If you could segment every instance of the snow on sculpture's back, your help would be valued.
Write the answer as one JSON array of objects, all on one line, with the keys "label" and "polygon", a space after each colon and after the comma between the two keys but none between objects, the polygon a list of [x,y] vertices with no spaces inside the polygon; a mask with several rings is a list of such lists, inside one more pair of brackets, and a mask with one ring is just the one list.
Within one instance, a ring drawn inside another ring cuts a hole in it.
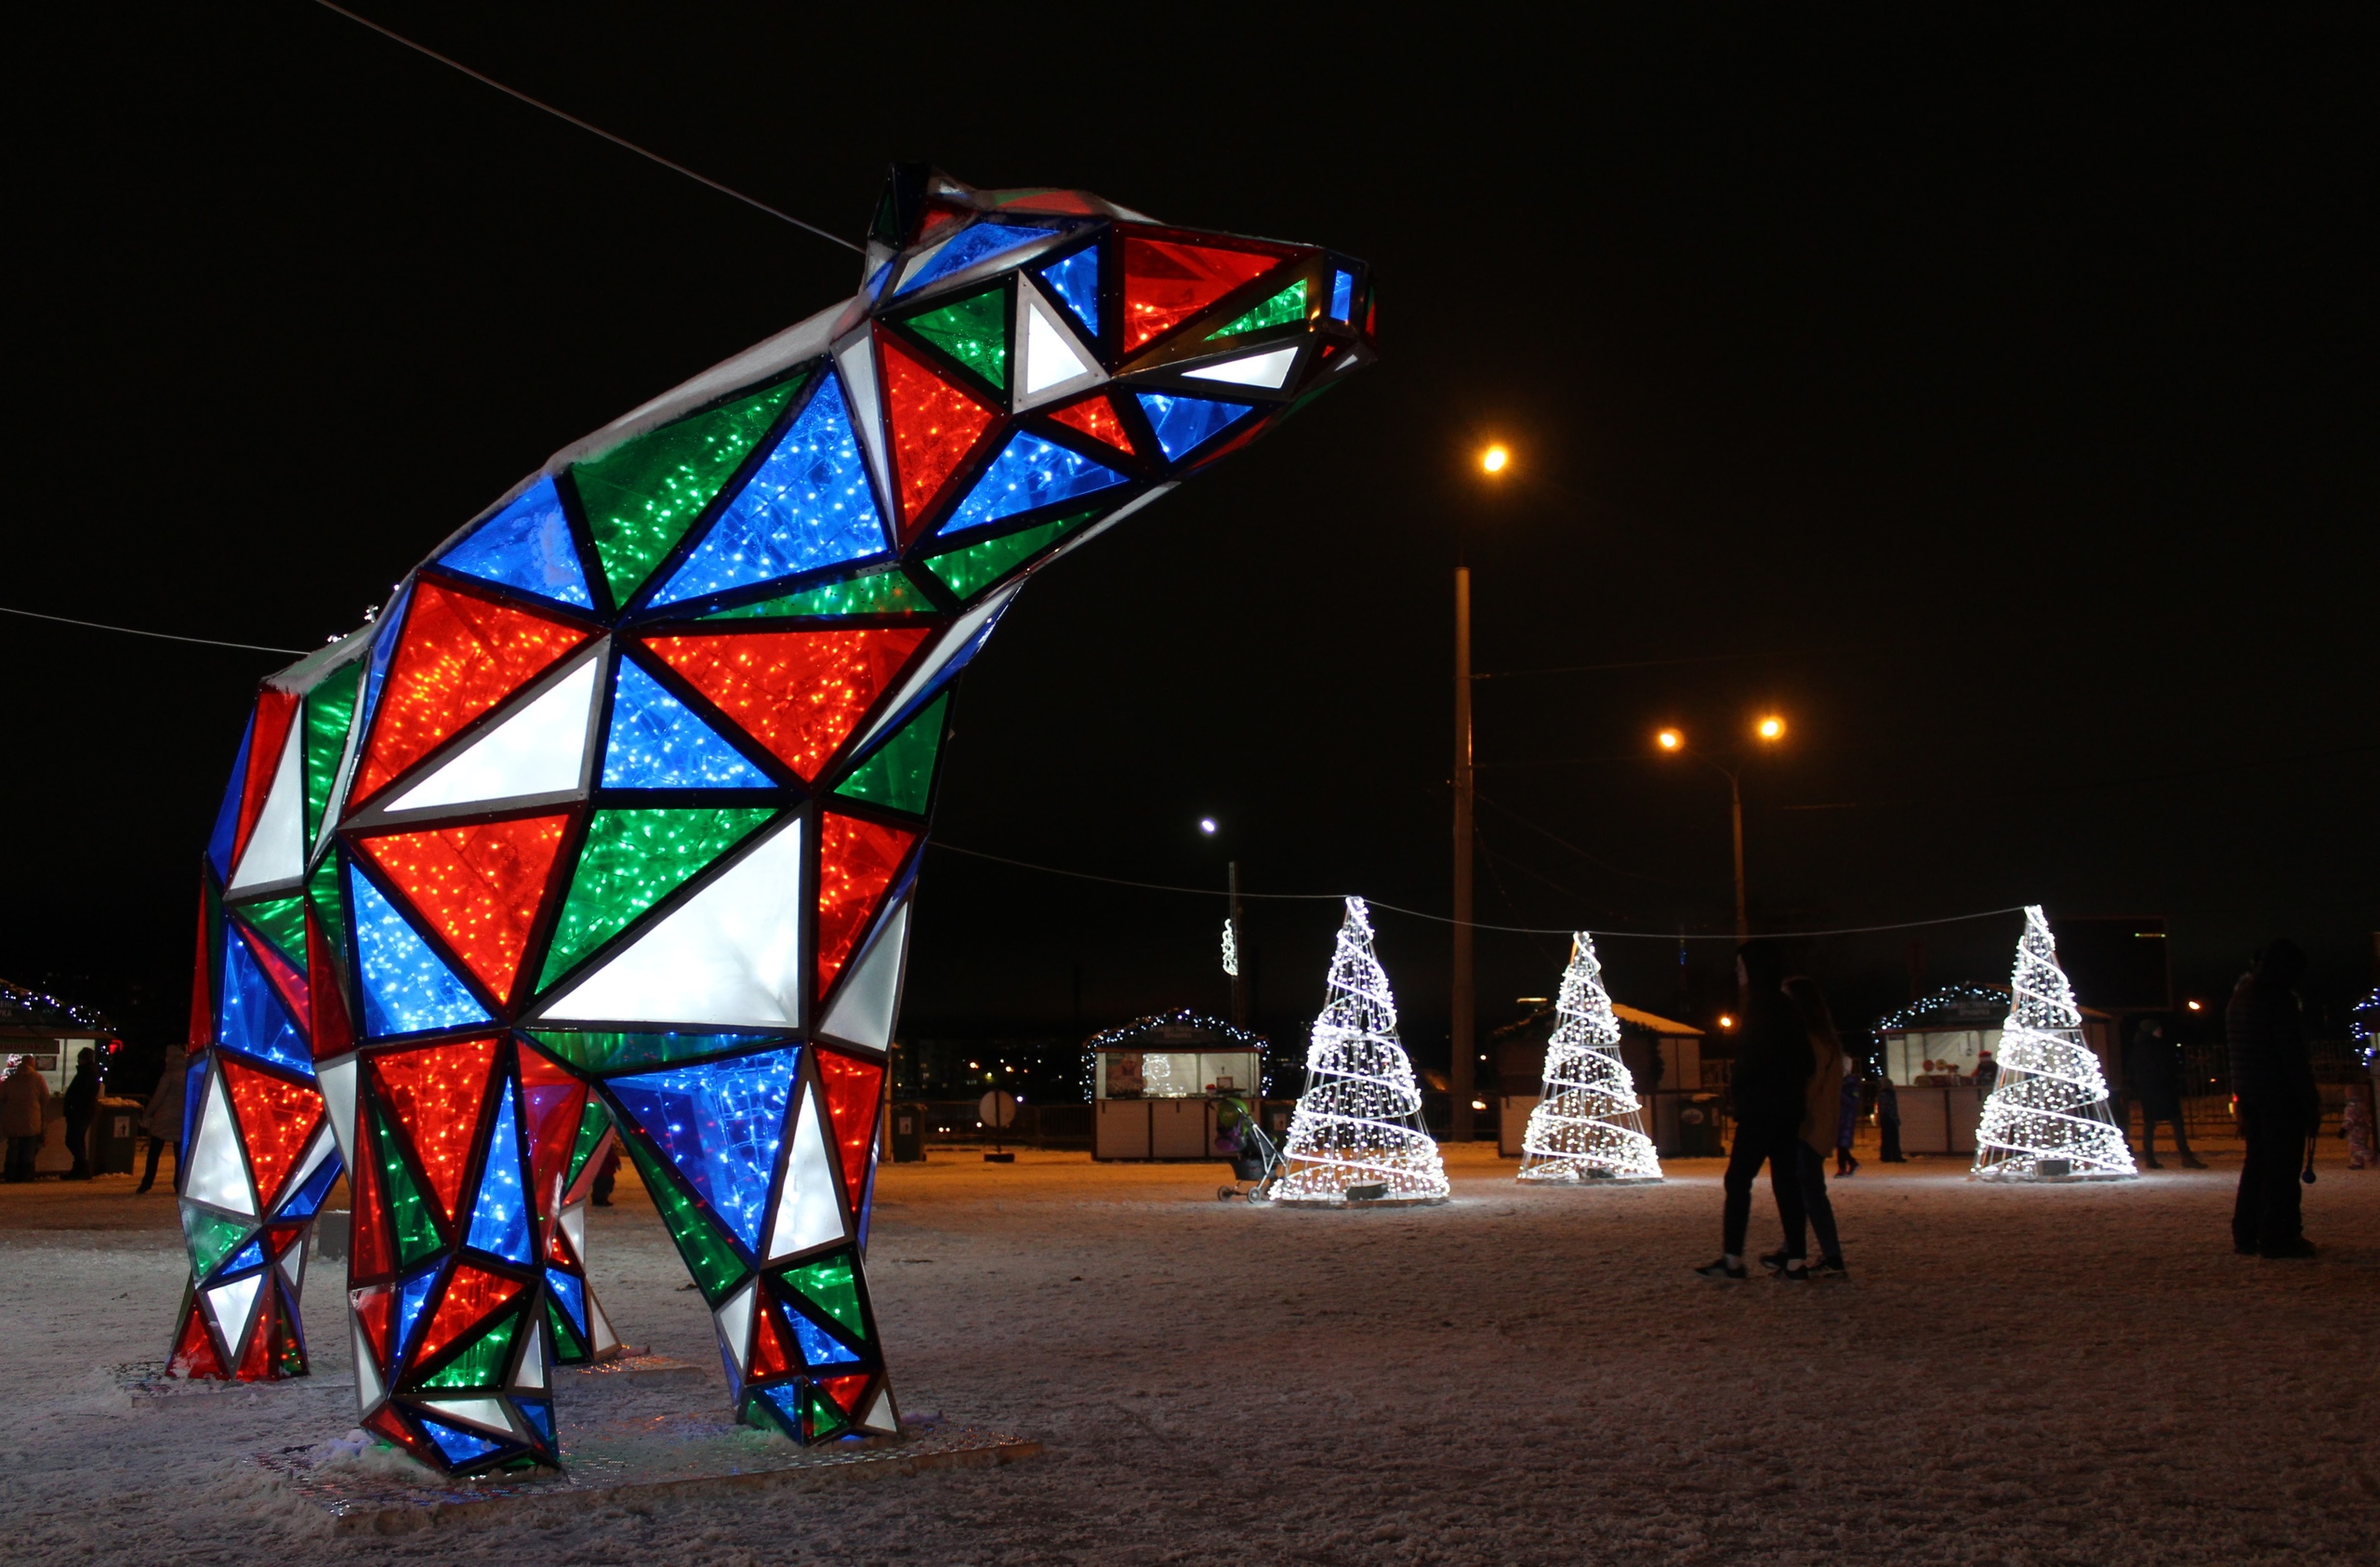
[{"label": "snow on sculpture's back", "polygon": [[898,1428],[863,1263],[884,1059],[901,991],[910,904],[959,677],[1035,572],[1269,428],[1372,357],[1370,281],[1363,264],[1313,246],[1165,227],[1082,192],[973,190],[932,172],[899,169],[878,210],[857,296],[781,332],[563,450],[408,574],[374,624],[264,682],[204,860],[182,1210],[191,1267],[173,1355],[180,1374],[260,1379],[307,1371],[300,1296],[306,1229],[342,1167],[352,1173],[351,1331],[364,1427],[430,1464],[458,1472],[558,1460],[549,1372],[616,1342],[585,1276],[583,1202],[614,1137],[633,1159],[709,1308],[740,1416],[806,1441]]}]

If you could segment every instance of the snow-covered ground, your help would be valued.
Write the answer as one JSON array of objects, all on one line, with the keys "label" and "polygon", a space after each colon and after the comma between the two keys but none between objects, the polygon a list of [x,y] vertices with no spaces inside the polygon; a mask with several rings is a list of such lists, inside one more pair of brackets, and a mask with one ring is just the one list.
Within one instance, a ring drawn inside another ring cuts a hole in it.
[{"label": "snow-covered ground", "polygon": [[[883,1172],[869,1273],[907,1409],[1043,1440],[1047,1455],[1001,1468],[601,1508],[541,1504],[482,1526],[348,1540],[242,1462],[248,1453],[343,1436],[352,1413],[324,1387],[132,1407],[102,1368],[163,1353],[183,1266],[169,1195],[131,1196],[129,1178],[0,1189],[0,1560],[32,1562],[335,1561],[1077,1563],[2019,1562],[2030,1565],[2380,1561],[2380,1172],[2346,1172],[2332,1143],[2307,1208],[2320,1259],[2273,1263],[2232,1255],[2226,1226],[2238,1154],[2120,1186],[2003,1189],[1968,1183],[1951,1160],[1864,1169],[1834,1189],[1854,1277],[1847,1284],[1708,1283],[1686,1271],[1717,1251],[1717,1165],[1677,1163],[1661,1188],[1594,1191],[1522,1189],[1487,1149],[1454,1156],[1454,1202],[1421,1211],[1282,1212],[1216,1202],[1221,1166],[1102,1166],[1054,1153],[996,1167],[956,1149]],[[596,1284],[626,1336],[718,1372],[705,1313],[641,1192],[630,1185],[590,1229]],[[348,1373],[336,1268],[310,1279],[307,1310],[322,1374]],[[1764,1194],[1754,1246],[1776,1233]]]}]

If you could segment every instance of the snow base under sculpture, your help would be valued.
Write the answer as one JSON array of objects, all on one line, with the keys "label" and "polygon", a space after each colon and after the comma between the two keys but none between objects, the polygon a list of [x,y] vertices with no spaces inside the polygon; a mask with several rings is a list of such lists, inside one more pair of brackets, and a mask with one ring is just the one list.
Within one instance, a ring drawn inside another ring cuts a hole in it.
[{"label": "snow base under sculpture", "polygon": [[1271,1192],[1276,1203],[1329,1205],[1444,1202],[1450,1190],[1436,1145],[1422,1123],[1421,1095],[1409,1059],[1397,1037],[1395,1008],[1387,978],[1373,951],[1373,938],[1364,900],[1351,896],[1329,973],[1329,1000],[1312,1029],[1304,1092],[1298,1102],[1283,1152],[1288,1167]]}]

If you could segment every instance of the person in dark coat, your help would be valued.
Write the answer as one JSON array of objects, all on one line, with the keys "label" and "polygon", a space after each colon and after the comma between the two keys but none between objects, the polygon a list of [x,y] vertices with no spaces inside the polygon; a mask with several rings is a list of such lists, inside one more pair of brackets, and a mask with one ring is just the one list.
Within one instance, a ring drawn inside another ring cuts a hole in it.
[{"label": "person in dark coat", "polygon": [[2294,989],[2307,966],[2303,951],[2285,936],[2268,945],[2236,986],[2226,1011],[2226,1025],[2232,1082],[2246,1153],[2231,1224],[2236,1252],[2270,1258],[2311,1256],[2317,1248],[2303,1236],[2299,1174],[2308,1137],[2320,1133],[2320,1103],[2304,1036],[2300,1004]]},{"label": "person in dark coat", "polygon": [[93,1177],[87,1156],[89,1129],[95,1117],[100,1085],[94,1049],[86,1047],[78,1052],[76,1071],[62,1095],[67,1145],[73,1162],[64,1179],[87,1180]]},{"label": "person in dark coat", "polygon": [[182,1135],[190,1059],[188,1049],[178,1043],[169,1048],[161,1075],[144,1110],[141,1124],[148,1140],[145,1169],[135,1194],[149,1192],[155,1181],[161,1152],[169,1146],[175,1149],[175,1162],[178,1173],[181,1164],[179,1145]]},{"label": "person in dark coat", "polygon": [[2190,1149],[2182,1118],[2183,1059],[2179,1046],[2166,1038],[2161,1021],[2150,1018],[2143,1020],[2123,1060],[2125,1089],[2131,1099],[2142,1108],[2143,1164],[2151,1169],[2163,1168],[2154,1150],[2155,1127],[2162,1122],[2169,1124],[2184,1167],[2193,1169],[2208,1168]]},{"label": "person in dark coat", "polygon": [[1782,962],[1770,943],[1748,942],[1738,949],[1739,972],[1746,987],[1746,1010],[1736,1041],[1730,1088],[1737,1132],[1724,1180],[1722,1257],[1696,1271],[1711,1279],[1741,1279],[1749,1276],[1743,1261],[1752,1183],[1763,1164],[1770,1166],[1770,1184],[1786,1233],[1788,1254],[1778,1278],[1805,1282],[1809,1277],[1804,1249],[1806,1219],[1800,1193],[1799,1162],[1805,1088],[1816,1064],[1805,1029],[1783,989]]},{"label": "person in dark coat", "polygon": [[[1795,1153],[1803,1209],[1820,1249],[1818,1261],[1809,1265],[1812,1275],[1848,1277],[1827,1184],[1826,1152],[1846,1153],[1848,1129],[1857,1122],[1858,1073],[1845,1053],[1822,990],[1806,976],[1788,977],[1783,988],[1801,1022],[1812,1054],[1813,1070],[1805,1086],[1805,1112]],[[1804,1251],[1800,1228],[1789,1222],[1786,1247],[1759,1260],[1773,1271],[1786,1267]]]},{"label": "person in dark coat", "polygon": [[1900,1143],[1901,1120],[1897,1105],[1897,1090],[1888,1073],[1880,1073],[1875,1080],[1877,1114],[1880,1135],[1879,1162],[1908,1162]]}]

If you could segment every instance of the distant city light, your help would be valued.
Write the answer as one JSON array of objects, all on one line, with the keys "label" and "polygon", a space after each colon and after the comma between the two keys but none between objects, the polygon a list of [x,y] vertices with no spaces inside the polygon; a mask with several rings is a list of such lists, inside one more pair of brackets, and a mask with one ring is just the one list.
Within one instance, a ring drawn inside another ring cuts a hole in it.
[{"label": "distant city light", "polygon": [[1735,1025],[1735,1019],[1730,1015],[1722,1015],[1718,1019],[1718,1026],[1723,1029],[1731,1029]]},{"label": "distant city light", "polygon": [[1664,750],[1674,751],[1682,748],[1685,738],[1681,731],[1674,728],[1665,728],[1658,732],[1656,738],[1658,745]]},{"label": "distant city light", "polygon": [[1774,740],[1782,737],[1786,731],[1786,724],[1780,717],[1770,715],[1759,719],[1755,731],[1762,739]]},{"label": "distant city light", "polygon": [[1201,817],[1198,822],[1199,829],[1203,834],[1212,835],[1218,831],[1218,824],[1213,817]]}]

